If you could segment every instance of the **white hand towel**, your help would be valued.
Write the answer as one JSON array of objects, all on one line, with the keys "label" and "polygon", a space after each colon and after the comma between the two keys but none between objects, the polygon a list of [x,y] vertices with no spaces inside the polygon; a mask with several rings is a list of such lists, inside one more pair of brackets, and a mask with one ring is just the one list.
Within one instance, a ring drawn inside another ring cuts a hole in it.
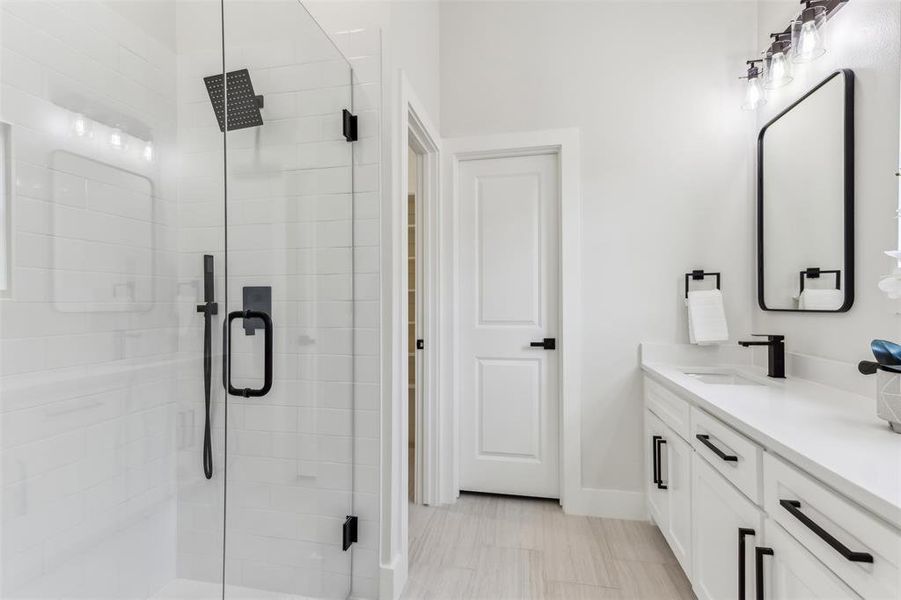
[{"label": "white hand towel", "polygon": [[844,291],[835,289],[817,289],[806,289],[799,295],[799,310],[838,310],[844,302]]},{"label": "white hand towel", "polygon": [[687,298],[688,314],[689,338],[692,344],[704,345],[727,341],[729,337],[721,290],[705,290],[703,291],[690,291]]}]

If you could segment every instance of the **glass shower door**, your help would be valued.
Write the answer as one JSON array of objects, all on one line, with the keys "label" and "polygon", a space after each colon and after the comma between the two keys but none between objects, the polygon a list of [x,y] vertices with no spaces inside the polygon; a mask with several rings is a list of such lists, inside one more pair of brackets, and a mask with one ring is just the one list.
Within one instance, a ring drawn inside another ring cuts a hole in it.
[{"label": "glass shower door", "polygon": [[259,2],[224,0],[227,121],[226,228],[227,294],[221,321],[227,324],[229,355],[226,440],[225,596],[237,597],[243,594],[338,598],[349,596],[351,583],[351,550],[344,551],[341,534],[346,517],[352,514],[353,464],[353,208],[352,146],[342,134],[343,110],[352,108],[351,67],[297,0]]}]

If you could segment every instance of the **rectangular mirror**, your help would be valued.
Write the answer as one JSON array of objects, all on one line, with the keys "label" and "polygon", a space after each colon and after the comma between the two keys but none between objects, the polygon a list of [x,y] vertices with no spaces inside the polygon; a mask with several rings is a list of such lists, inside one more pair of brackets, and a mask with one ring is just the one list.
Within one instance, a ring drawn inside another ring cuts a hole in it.
[{"label": "rectangular mirror", "polygon": [[758,138],[758,303],[764,311],[844,312],[850,309],[854,300],[853,243],[854,150],[853,73],[849,70],[840,70],[832,74],[762,127]]}]

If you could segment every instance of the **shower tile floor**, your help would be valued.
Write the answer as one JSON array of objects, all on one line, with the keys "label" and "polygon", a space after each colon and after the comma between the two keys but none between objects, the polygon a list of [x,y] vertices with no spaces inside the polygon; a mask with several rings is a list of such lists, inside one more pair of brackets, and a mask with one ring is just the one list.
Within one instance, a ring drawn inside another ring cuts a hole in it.
[{"label": "shower tile floor", "polygon": [[409,581],[403,596],[404,600],[509,600],[528,599],[695,600],[690,585],[657,527],[647,522],[592,518],[564,515],[558,501],[463,493],[455,505],[443,507],[410,505]]}]

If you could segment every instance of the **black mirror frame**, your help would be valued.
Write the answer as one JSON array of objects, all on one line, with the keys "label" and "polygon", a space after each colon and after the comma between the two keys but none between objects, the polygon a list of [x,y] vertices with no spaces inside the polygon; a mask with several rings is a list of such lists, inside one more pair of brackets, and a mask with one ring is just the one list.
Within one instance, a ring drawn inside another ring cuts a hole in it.
[{"label": "black mirror frame", "polygon": [[[758,301],[759,307],[765,311],[811,313],[839,313],[849,311],[854,301],[854,72],[849,69],[839,69],[831,74],[782,111],[762,127],[758,135],[757,150],[757,255]],[[843,305],[835,310],[809,310],[770,308],[766,306],[764,294],[764,205],[763,178],[764,136],[767,129],[782,117],[831,80],[839,76],[844,76],[844,266],[845,292]]]}]

